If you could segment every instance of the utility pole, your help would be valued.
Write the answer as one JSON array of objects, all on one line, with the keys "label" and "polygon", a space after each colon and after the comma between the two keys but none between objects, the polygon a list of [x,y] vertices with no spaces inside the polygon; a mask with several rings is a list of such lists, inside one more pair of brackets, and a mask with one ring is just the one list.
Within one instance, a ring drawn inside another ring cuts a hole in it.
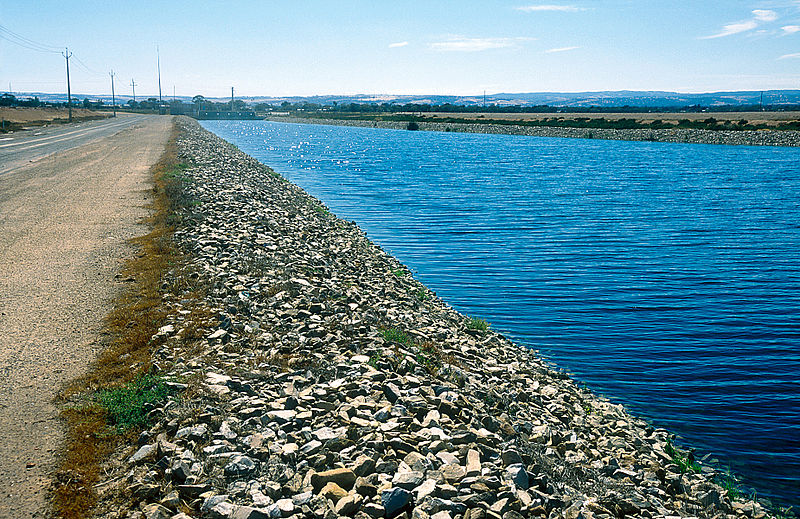
[{"label": "utility pole", "polygon": [[763,96],[764,92],[762,90],[760,93],[760,110],[763,111]]},{"label": "utility pole", "polygon": [[484,90],[483,97],[483,107],[485,110],[486,106],[486,90]]},{"label": "utility pole", "polygon": [[66,61],[67,88],[68,92],[68,121],[72,122],[73,119],[72,114],[71,97],[71,93],[69,73],[69,59],[72,55],[68,50],[68,48],[65,48],[65,52],[61,54],[65,57]]},{"label": "utility pole", "polygon": [[234,88],[232,85],[231,90],[231,110],[233,110],[234,94]]},{"label": "utility pole", "polygon": [[116,107],[115,99],[114,80],[115,73],[112,69],[110,72],[112,91],[112,98],[113,116],[116,117]]},{"label": "utility pole", "polygon": [[159,97],[159,106],[162,102],[161,78],[160,71],[160,53],[158,45],[157,47],[157,63],[158,75]]},{"label": "utility pole", "polygon": [[134,103],[136,102],[135,89],[136,84],[135,83],[133,79],[131,81],[131,85],[133,93],[133,99]]},{"label": "utility pole", "polygon": [[175,102],[175,85],[173,85],[173,102]]}]

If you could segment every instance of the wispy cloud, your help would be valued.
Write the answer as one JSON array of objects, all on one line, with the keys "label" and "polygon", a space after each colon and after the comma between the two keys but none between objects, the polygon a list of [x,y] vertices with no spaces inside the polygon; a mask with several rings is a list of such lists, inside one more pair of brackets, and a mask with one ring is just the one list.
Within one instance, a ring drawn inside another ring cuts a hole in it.
[{"label": "wispy cloud", "polygon": [[756,19],[760,21],[769,22],[777,20],[778,16],[776,12],[771,10],[761,10],[757,9],[752,11]]},{"label": "wispy cloud", "polygon": [[405,41],[401,42],[397,42],[389,44],[388,48],[398,48],[407,46],[409,43],[408,41]]},{"label": "wispy cloud", "polygon": [[479,38],[451,37],[444,41],[431,43],[429,47],[434,50],[446,52],[475,52],[495,49],[515,47],[524,42],[534,39],[521,37],[513,38]]},{"label": "wispy cloud", "polygon": [[568,46],[570,47],[566,47],[554,48],[543,51],[545,53],[557,53],[570,51],[575,50],[581,48],[578,46]]},{"label": "wispy cloud", "polygon": [[569,5],[560,5],[548,4],[546,5],[533,5],[517,7],[516,9],[521,11],[528,12],[544,12],[548,11],[563,12],[575,12],[584,11],[587,9],[585,8]]},{"label": "wispy cloud", "polygon": [[781,29],[785,35],[788,34],[793,34],[799,32],[800,32],[800,26],[796,25],[789,25],[781,27]]},{"label": "wispy cloud", "polygon": [[778,58],[779,60],[788,59],[800,59],[800,53],[790,53],[792,54],[787,54],[783,55]]},{"label": "wispy cloud", "polygon": [[776,12],[771,10],[765,10],[757,9],[752,11],[753,15],[753,19],[724,25],[722,31],[716,34],[700,37],[700,39],[712,39],[724,37],[749,31],[755,29],[762,23],[771,22],[777,20],[778,16]]}]

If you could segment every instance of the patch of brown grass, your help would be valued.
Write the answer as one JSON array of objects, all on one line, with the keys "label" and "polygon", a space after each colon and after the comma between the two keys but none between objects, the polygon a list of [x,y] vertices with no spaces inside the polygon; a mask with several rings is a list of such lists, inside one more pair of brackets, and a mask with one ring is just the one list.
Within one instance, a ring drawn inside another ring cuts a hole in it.
[{"label": "patch of brown grass", "polygon": [[[24,128],[54,124],[62,124],[68,122],[68,112],[67,108],[54,107],[0,107],[0,119],[4,120],[0,128],[0,133],[20,130]],[[109,113],[91,111],[86,109],[73,107],[73,121],[85,121],[103,119],[110,117]]]},{"label": "patch of brown grass", "polygon": [[121,276],[135,280],[116,299],[113,309],[106,318],[105,327],[108,343],[86,375],[74,381],[62,390],[57,400],[64,406],[62,415],[68,425],[67,441],[52,490],[53,509],[56,516],[67,519],[85,518],[97,499],[92,487],[97,483],[100,473],[100,463],[127,437],[112,434],[109,430],[104,409],[91,403],[91,395],[101,389],[119,387],[151,369],[152,337],[163,323],[167,313],[162,296],[162,284],[167,272],[183,260],[172,241],[174,229],[171,217],[182,202],[173,194],[181,191],[175,187],[182,180],[174,174],[178,163],[176,141],[178,130],[174,125],[164,153],[152,170],[154,180],[149,233],[130,241],[137,249],[136,256],[127,261]]}]

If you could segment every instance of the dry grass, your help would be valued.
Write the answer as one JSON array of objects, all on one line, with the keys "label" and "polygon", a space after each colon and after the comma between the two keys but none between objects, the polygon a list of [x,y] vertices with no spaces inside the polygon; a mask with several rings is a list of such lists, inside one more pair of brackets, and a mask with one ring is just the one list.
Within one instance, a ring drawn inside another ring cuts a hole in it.
[{"label": "dry grass", "polygon": [[[34,126],[40,126],[48,124],[68,123],[68,112],[67,108],[47,107],[0,107],[0,119],[4,121],[4,128],[0,128],[0,132],[5,131],[19,130],[23,128]],[[110,113],[90,111],[86,109],[73,107],[73,121],[80,121],[100,119],[110,117]]]},{"label": "dry grass", "polygon": [[56,516],[69,519],[85,518],[97,499],[92,487],[97,483],[100,473],[100,464],[125,437],[110,433],[105,410],[92,402],[91,396],[99,390],[118,387],[149,371],[151,366],[151,338],[162,324],[167,313],[162,297],[162,284],[167,272],[182,261],[172,241],[173,228],[171,216],[177,208],[175,199],[168,194],[176,191],[174,183],[181,180],[170,174],[177,166],[176,127],[174,127],[162,158],[152,169],[154,181],[149,233],[132,241],[138,253],[126,263],[121,275],[135,280],[117,299],[104,324],[109,343],[86,375],[74,381],[61,391],[58,400],[65,405],[62,415],[68,426],[66,450],[63,454],[52,491],[53,508]]}]

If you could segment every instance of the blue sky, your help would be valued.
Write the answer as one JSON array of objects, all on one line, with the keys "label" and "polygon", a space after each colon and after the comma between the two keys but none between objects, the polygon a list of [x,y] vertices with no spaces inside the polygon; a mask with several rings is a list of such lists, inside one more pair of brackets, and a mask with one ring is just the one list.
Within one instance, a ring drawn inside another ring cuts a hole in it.
[{"label": "blue sky", "polygon": [[116,92],[129,95],[131,79],[135,80],[137,97],[157,94],[156,47],[160,49],[163,93],[183,95],[227,96],[234,85],[237,95],[394,94],[470,94],[510,92],[623,90],[664,90],[690,92],[800,88],[800,0],[631,0],[519,1],[355,0],[110,2],[106,1],[4,1],[0,7],[0,90],[62,92],[66,67],[58,49],[67,46],[77,59],[71,61],[72,91],[89,94],[109,93],[111,68],[117,75]]}]

